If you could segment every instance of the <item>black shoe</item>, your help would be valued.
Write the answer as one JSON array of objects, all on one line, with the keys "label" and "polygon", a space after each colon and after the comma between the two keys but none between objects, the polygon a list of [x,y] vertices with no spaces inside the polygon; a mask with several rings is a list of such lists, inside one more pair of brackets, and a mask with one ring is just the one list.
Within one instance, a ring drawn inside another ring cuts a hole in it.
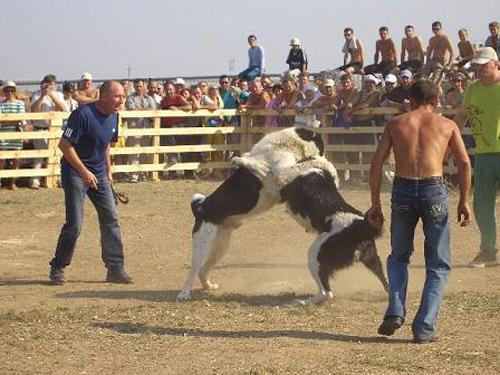
[{"label": "black shoe", "polygon": [[436,334],[434,334],[429,336],[424,337],[420,337],[414,336],[413,342],[417,344],[426,344],[435,342],[439,341],[440,337]]},{"label": "black shoe", "polygon": [[389,317],[385,317],[382,323],[379,327],[377,332],[381,335],[390,336],[392,336],[397,329],[401,328],[404,322],[403,318],[402,318],[398,316],[387,316]]},{"label": "black shoe", "polygon": [[106,278],[106,282],[114,283],[129,284],[133,283],[133,281],[131,277],[122,269],[108,269]]},{"label": "black shoe", "polygon": [[51,284],[56,285],[63,285],[66,281],[64,273],[64,269],[60,268],[51,267],[49,277]]}]

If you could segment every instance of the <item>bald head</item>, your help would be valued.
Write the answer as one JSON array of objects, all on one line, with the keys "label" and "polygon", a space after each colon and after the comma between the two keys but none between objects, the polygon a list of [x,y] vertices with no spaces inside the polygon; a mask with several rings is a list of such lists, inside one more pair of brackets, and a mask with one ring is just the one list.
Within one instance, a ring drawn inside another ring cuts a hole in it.
[{"label": "bald head", "polygon": [[116,81],[105,81],[100,88],[100,97],[97,103],[100,111],[105,114],[111,114],[121,110],[125,99],[124,89],[122,84]]}]

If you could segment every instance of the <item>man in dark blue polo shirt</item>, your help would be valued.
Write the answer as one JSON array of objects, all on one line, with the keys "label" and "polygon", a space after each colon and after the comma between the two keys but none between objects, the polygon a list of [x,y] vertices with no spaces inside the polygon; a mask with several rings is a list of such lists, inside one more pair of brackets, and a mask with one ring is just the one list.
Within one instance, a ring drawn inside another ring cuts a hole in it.
[{"label": "man in dark blue polo shirt", "polygon": [[100,88],[100,99],[96,102],[80,107],[71,114],[65,127],[59,145],[63,155],[61,162],[62,185],[65,193],[66,213],[66,222],[62,228],[58,241],[54,257],[50,262],[51,268],[49,277],[52,283],[61,285],[65,282],[64,268],[71,263],[77,241],[83,224],[85,196],[89,197],[98,214],[101,236],[102,258],[107,269],[107,282],[122,283],[131,283],[132,279],[124,272],[124,259],[122,239],[118,216],[110,185],[112,179],[110,157],[110,143],[116,142],[118,135],[118,117],[117,112],[122,106],[125,99],[123,86],[119,83],[114,81],[105,81]]}]

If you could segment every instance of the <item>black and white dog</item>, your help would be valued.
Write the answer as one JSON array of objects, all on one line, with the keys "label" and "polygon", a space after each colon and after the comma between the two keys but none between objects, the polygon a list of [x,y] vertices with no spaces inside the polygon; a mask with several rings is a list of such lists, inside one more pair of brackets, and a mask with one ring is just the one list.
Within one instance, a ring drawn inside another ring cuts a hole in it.
[{"label": "black and white dog", "polygon": [[[178,299],[183,300],[190,299],[195,277],[199,277],[204,289],[215,289],[219,286],[209,281],[209,271],[228,249],[232,231],[240,226],[245,218],[256,215],[267,210],[276,204],[286,202],[290,213],[308,230],[312,229],[320,233],[309,250],[309,268],[318,285],[319,294],[307,302],[320,303],[332,297],[328,281],[329,276],[337,269],[349,266],[353,262],[357,251],[361,261],[379,277],[385,288],[387,284],[376,249],[374,240],[380,233],[367,224],[361,213],[347,204],[337,191],[338,181],[335,169],[332,164],[322,157],[324,148],[320,136],[308,130],[300,128],[290,128],[267,135],[253,147],[251,151],[238,158],[234,158],[233,163],[237,169],[234,174],[225,181],[208,198],[198,193],[193,196],[191,206],[194,215],[192,265],[190,272]],[[317,182],[321,185],[312,187]]]},{"label": "black and white dog", "polygon": [[320,304],[333,297],[330,286],[329,281],[336,271],[351,266],[356,258],[378,277],[387,292],[388,286],[380,258],[377,253],[375,239],[381,235],[381,231],[371,226],[361,212],[346,202],[338,190],[338,180],[336,171],[332,164],[322,157],[314,157],[307,161],[299,163],[287,171],[283,171],[281,175],[282,182],[291,181],[282,185],[284,186],[280,191],[281,201],[287,205],[288,212],[308,231],[317,231],[318,236],[310,247],[308,255],[308,263],[309,269],[318,287],[318,294],[310,299],[297,302]]}]

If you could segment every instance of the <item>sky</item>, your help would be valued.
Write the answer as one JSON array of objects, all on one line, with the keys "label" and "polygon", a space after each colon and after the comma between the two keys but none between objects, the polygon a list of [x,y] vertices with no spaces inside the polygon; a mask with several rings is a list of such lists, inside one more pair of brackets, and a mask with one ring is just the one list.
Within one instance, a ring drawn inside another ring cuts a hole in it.
[{"label": "sky", "polygon": [[412,23],[426,45],[431,33],[431,22],[440,20],[446,33],[456,48],[458,28],[467,28],[472,43],[483,43],[489,34],[488,23],[494,20],[500,21],[498,0],[457,1],[453,0],[378,1],[262,0],[213,0],[209,1],[173,0],[0,0],[1,18],[0,24],[4,33],[0,49],[0,78],[18,80],[40,80],[45,74],[52,73],[60,80],[76,80],[85,72],[91,72],[95,79],[123,78],[132,77],[169,77],[212,76],[227,73],[235,74],[247,67],[247,36],[254,33],[266,51],[267,73],[281,73],[287,68],[285,64],[291,37],[298,37],[309,58],[309,71],[314,72],[334,68],[342,63],[343,28],[350,26],[366,47],[365,61],[371,64],[379,26],[388,26],[399,53],[404,26]]}]

